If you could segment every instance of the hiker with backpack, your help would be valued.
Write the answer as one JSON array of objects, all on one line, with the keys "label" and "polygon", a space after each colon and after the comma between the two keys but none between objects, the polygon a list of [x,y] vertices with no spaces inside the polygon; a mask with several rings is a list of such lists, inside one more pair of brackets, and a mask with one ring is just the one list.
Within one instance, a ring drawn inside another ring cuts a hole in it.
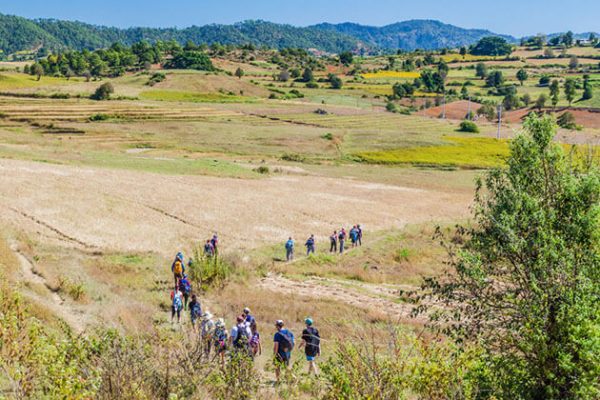
[{"label": "hiker with backpack", "polygon": [[351,228],[349,235],[351,240],[352,248],[353,248],[357,247],[358,235],[358,231],[356,225]]},{"label": "hiker with backpack", "polygon": [[200,302],[197,298],[196,294],[192,294],[190,304],[189,302],[189,307],[192,326],[195,331],[196,327],[196,321],[201,318],[202,314],[202,311]]},{"label": "hiker with backpack", "polygon": [[171,293],[172,308],[171,319],[171,323],[173,323],[175,315],[177,315],[177,323],[180,324],[181,311],[183,308],[183,295],[181,291],[176,287]]},{"label": "hiker with backpack", "polygon": [[211,240],[210,241],[211,244],[213,249],[213,255],[217,255],[218,253],[218,244],[219,242],[217,233],[214,233],[214,234]]},{"label": "hiker with backpack", "polygon": [[284,322],[281,320],[277,320],[275,324],[277,331],[274,336],[274,359],[276,380],[279,381],[281,369],[282,365],[286,370],[289,365],[291,357],[291,353],[294,347],[294,336],[292,332],[284,328]]},{"label": "hiker with backpack", "polygon": [[228,346],[228,333],[223,319],[219,318],[216,322],[212,337],[212,343],[215,350],[215,357],[220,357],[221,365],[223,369],[225,365],[225,354],[227,350]]},{"label": "hiker with backpack", "polygon": [[232,327],[229,338],[229,343],[231,347],[234,351],[238,351],[243,353],[248,351],[249,347],[249,341],[252,334],[250,329],[248,325],[246,324],[244,315],[241,315],[236,318],[236,324]]},{"label": "hiker with backpack", "polygon": [[363,232],[360,224],[357,225],[358,239],[358,245],[361,246],[362,246],[362,240]]},{"label": "hiker with backpack", "polygon": [[314,235],[311,234],[309,238],[307,240],[305,244],[305,245],[307,249],[307,255],[308,257],[311,253],[314,254],[315,252],[315,240]]},{"label": "hiker with backpack", "polygon": [[288,262],[292,260],[293,260],[294,254],[294,241],[291,236],[289,238],[285,245],[286,253],[286,259]]},{"label": "hiker with backpack", "polygon": [[337,235],[337,231],[334,230],[332,235],[330,237],[330,253],[336,253],[337,251],[337,242],[338,238]]},{"label": "hiker with backpack", "polygon": [[253,320],[250,326],[251,331],[251,335],[249,343],[250,353],[253,359],[258,355],[262,355],[262,350],[260,338],[260,335],[258,331],[257,324],[255,320]]},{"label": "hiker with backpack", "polygon": [[215,324],[212,319],[213,317],[211,313],[207,311],[207,312],[203,314],[203,318],[200,327],[200,338],[205,356],[209,359],[213,340],[213,335],[215,328]]},{"label": "hiker with backpack", "polygon": [[174,276],[174,279],[175,287],[177,287],[179,279],[183,278],[183,275],[185,271],[184,261],[184,257],[182,252],[178,252],[175,259],[172,264],[171,269],[172,272]]},{"label": "hiker with backpack", "polygon": [[184,300],[184,310],[187,310],[188,303],[191,292],[191,284],[185,273],[184,273],[182,278],[179,281],[179,282],[178,286],[180,291],[182,292]]},{"label": "hiker with backpack", "polygon": [[251,315],[250,310],[248,307],[245,307],[243,311],[243,315],[245,318],[246,325],[250,327],[254,322],[255,324],[255,320],[254,316]]},{"label": "hiker with backpack", "polygon": [[207,240],[204,246],[204,252],[205,256],[210,257],[214,256],[214,248],[211,242],[211,240]]},{"label": "hiker with backpack", "polygon": [[321,355],[320,340],[320,336],[318,331],[313,325],[313,320],[310,318],[306,318],[305,321],[306,327],[302,333],[302,341],[300,345],[300,348],[304,347],[306,359],[309,364],[308,370],[308,374],[315,373],[313,374],[318,375],[318,370],[315,359]]},{"label": "hiker with backpack", "polygon": [[345,242],[346,238],[346,232],[344,228],[341,228],[338,235],[339,247],[339,252],[341,255],[344,251]]}]

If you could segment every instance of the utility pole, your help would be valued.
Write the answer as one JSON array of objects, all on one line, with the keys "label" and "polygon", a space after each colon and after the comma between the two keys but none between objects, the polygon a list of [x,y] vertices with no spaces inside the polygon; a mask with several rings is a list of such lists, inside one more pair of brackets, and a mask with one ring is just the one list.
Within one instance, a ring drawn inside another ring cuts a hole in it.
[{"label": "utility pole", "polygon": [[499,103],[497,108],[498,118],[498,126],[497,135],[497,139],[500,139],[500,135],[502,116],[502,105],[500,104]]},{"label": "utility pole", "polygon": [[471,118],[471,97],[469,94],[468,99],[468,109],[467,118],[470,122]]},{"label": "utility pole", "polygon": [[443,109],[442,118],[445,119],[446,119],[446,96],[444,91],[443,102]]}]

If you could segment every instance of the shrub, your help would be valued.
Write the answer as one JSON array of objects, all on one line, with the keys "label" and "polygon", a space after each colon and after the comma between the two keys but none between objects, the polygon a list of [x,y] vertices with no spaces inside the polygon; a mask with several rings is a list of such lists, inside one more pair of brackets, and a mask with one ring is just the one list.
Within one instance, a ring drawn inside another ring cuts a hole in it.
[{"label": "shrub", "polygon": [[305,86],[310,89],[315,89],[319,88],[319,87],[318,83],[314,81],[309,81],[311,82],[307,82]]},{"label": "shrub", "polygon": [[107,82],[98,87],[95,92],[91,97],[91,99],[101,101],[110,99],[110,94],[114,93],[114,89],[113,85],[109,82]]},{"label": "shrub", "polygon": [[573,130],[578,129],[578,127],[576,123],[574,115],[570,112],[567,111],[561,115],[557,118],[557,124],[561,127],[565,129],[568,129]]},{"label": "shrub", "polygon": [[388,102],[386,105],[386,110],[393,113],[397,112],[397,105],[392,102]]},{"label": "shrub", "polygon": [[465,120],[460,123],[459,127],[459,131],[464,132],[475,133],[479,133],[479,128],[476,123],[475,123],[471,121]]},{"label": "shrub", "polygon": [[334,138],[333,134],[331,133],[327,133],[323,135],[320,137],[326,140],[332,141]]},{"label": "shrub", "polygon": [[295,153],[284,153],[281,157],[281,159],[285,161],[298,162],[303,162],[305,161],[305,157],[299,154]]},{"label": "shrub", "polygon": [[268,166],[260,166],[256,168],[255,167],[254,171],[260,174],[269,174],[270,171]]},{"label": "shrub", "polygon": [[109,115],[101,113],[97,113],[99,114],[95,114],[89,117],[89,120],[93,122],[100,121],[104,121],[109,119],[110,117]]}]

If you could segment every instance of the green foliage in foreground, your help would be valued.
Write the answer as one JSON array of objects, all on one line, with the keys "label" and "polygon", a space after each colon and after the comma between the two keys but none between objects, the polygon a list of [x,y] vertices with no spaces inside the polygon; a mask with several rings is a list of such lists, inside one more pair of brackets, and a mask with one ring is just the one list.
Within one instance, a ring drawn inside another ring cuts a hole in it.
[{"label": "green foliage in foreground", "polygon": [[408,164],[428,166],[472,168],[488,168],[502,165],[509,153],[509,147],[507,141],[487,138],[446,137],[451,143],[445,145],[412,147],[389,150],[356,153],[357,158],[363,162],[375,164]]},{"label": "green foliage in foreground", "polygon": [[600,173],[595,162],[575,162],[564,154],[562,147],[552,142],[557,126],[552,117],[531,115],[525,122],[525,133],[512,140],[506,169],[491,170],[478,185],[474,210],[475,223],[472,228],[459,228],[448,247],[451,258],[450,271],[443,277],[426,280],[424,287],[436,303],[445,307],[434,311],[433,318],[445,332],[462,343],[471,341],[482,345],[492,365],[490,378],[497,398],[516,399],[596,399],[600,397],[600,244]]}]

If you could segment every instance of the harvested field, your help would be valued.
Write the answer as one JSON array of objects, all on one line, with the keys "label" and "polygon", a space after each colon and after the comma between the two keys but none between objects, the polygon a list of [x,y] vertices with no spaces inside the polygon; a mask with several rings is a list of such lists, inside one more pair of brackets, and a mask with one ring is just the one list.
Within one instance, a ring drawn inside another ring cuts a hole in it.
[{"label": "harvested field", "polygon": [[261,244],[281,241],[289,235],[301,237],[314,232],[323,241],[331,228],[361,222],[368,231],[401,227],[406,224],[434,220],[450,220],[466,216],[471,194],[451,194],[414,188],[388,185],[373,185],[358,181],[300,176],[280,176],[257,180],[222,179],[197,176],[169,176],[131,172],[69,167],[22,161],[2,160],[0,164],[0,205],[3,222],[20,227],[30,234],[45,236],[74,247],[120,251],[155,251],[168,256],[179,248],[188,248],[213,232],[220,232],[226,246],[234,248],[250,248]]}]

